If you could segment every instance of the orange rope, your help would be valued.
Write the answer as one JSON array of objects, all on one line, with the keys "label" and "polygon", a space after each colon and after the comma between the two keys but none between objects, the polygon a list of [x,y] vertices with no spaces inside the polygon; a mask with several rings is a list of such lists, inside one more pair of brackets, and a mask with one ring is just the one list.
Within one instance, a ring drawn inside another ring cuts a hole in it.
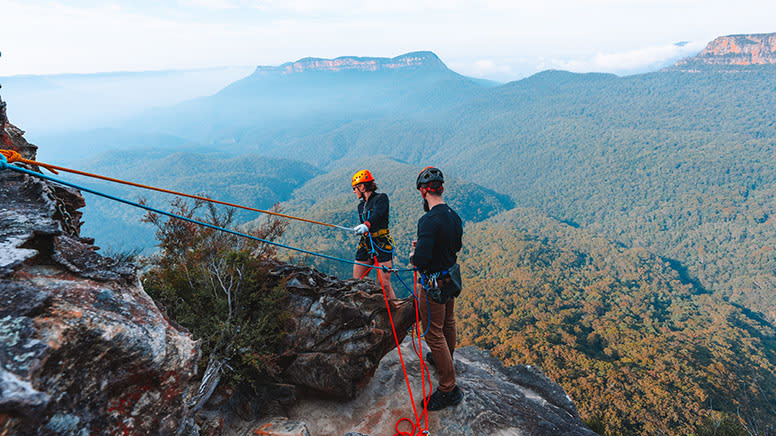
[{"label": "orange rope", "polygon": [[281,217],[320,225],[348,230],[348,228],[318,221],[288,215],[270,211],[258,209],[199,196],[136,183],[67,168],[35,161],[23,158],[18,152],[11,150],[0,150],[0,152],[5,156],[9,163],[16,162],[20,162],[39,166],[47,169],[55,174],[58,174],[57,170],[94,178],[140,188],[181,196],[223,205]]}]

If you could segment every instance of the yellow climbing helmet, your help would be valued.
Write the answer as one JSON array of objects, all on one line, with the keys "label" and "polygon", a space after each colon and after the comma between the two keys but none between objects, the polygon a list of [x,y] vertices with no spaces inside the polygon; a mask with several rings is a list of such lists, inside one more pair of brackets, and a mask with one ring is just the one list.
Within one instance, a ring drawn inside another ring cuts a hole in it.
[{"label": "yellow climbing helmet", "polygon": [[352,186],[354,187],[359,184],[367,182],[374,181],[374,178],[369,170],[360,170],[353,175],[352,180]]}]

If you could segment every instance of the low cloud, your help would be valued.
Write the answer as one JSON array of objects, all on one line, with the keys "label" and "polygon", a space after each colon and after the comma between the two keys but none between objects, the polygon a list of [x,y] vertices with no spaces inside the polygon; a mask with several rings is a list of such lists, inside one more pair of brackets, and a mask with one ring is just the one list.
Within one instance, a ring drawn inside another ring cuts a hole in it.
[{"label": "low cloud", "polygon": [[681,58],[696,55],[704,46],[705,42],[691,42],[683,41],[678,43],[647,47],[623,52],[605,53],[598,53],[594,57],[587,59],[555,60],[550,63],[552,67],[577,72],[600,72],[623,73],[634,73],[654,70],[668,65]]}]

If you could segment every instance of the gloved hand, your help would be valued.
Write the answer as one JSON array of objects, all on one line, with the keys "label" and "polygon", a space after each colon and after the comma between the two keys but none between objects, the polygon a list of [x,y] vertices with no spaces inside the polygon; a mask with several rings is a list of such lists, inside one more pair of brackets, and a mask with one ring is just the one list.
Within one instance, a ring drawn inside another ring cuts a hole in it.
[{"label": "gloved hand", "polygon": [[361,235],[362,235],[366,234],[369,230],[367,226],[366,225],[362,223],[353,228],[353,230],[356,234]]}]

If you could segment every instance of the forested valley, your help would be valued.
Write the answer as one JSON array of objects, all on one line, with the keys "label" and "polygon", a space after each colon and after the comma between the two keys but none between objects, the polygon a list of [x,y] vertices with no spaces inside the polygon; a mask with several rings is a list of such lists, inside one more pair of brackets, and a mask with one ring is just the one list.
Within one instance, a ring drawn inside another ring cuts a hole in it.
[{"label": "forested valley", "polygon": [[[261,76],[244,81],[214,96],[190,103],[171,133],[210,147],[194,147],[149,158],[118,153],[84,163],[92,170],[266,208],[277,202],[285,213],[345,226],[357,225],[356,200],[350,189],[350,176],[358,169],[370,168],[380,189],[391,197],[391,230],[396,242],[395,265],[404,267],[422,207],[413,183],[419,168],[435,164],[447,175],[446,198],[465,220],[465,242],[460,256],[466,289],[458,304],[461,341],[488,349],[508,364],[536,364],[571,395],[588,425],[602,434],[775,434],[776,414],[776,164],[776,68],[762,66],[744,72],[708,69],[695,73],[664,71],[625,77],[548,71],[501,86],[480,86],[458,75],[428,72],[412,87],[406,83],[412,76],[381,77],[380,93],[344,98],[349,106],[376,98],[391,100],[371,109],[342,114],[342,100],[301,115],[279,113],[252,125],[251,104],[236,104],[236,88],[261,85]],[[340,230],[290,223],[280,242],[348,259],[352,258],[358,238]],[[135,218],[94,201],[86,226],[150,249],[149,228],[118,231]],[[324,271],[348,278],[352,266],[284,251],[284,259],[314,265]],[[231,112],[218,112],[221,104],[241,113],[239,120],[216,127],[215,113],[227,118]],[[253,226],[263,221],[252,214],[238,214],[238,221]],[[397,278],[393,284],[399,295],[409,295]],[[167,204],[165,197],[150,195],[151,204]],[[275,95],[283,95],[282,82],[273,81]],[[455,86],[454,98],[444,98],[447,86]],[[347,92],[347,85],[339,84],[335,92]],[[400,276],[411,287],[411,274]]]}]

